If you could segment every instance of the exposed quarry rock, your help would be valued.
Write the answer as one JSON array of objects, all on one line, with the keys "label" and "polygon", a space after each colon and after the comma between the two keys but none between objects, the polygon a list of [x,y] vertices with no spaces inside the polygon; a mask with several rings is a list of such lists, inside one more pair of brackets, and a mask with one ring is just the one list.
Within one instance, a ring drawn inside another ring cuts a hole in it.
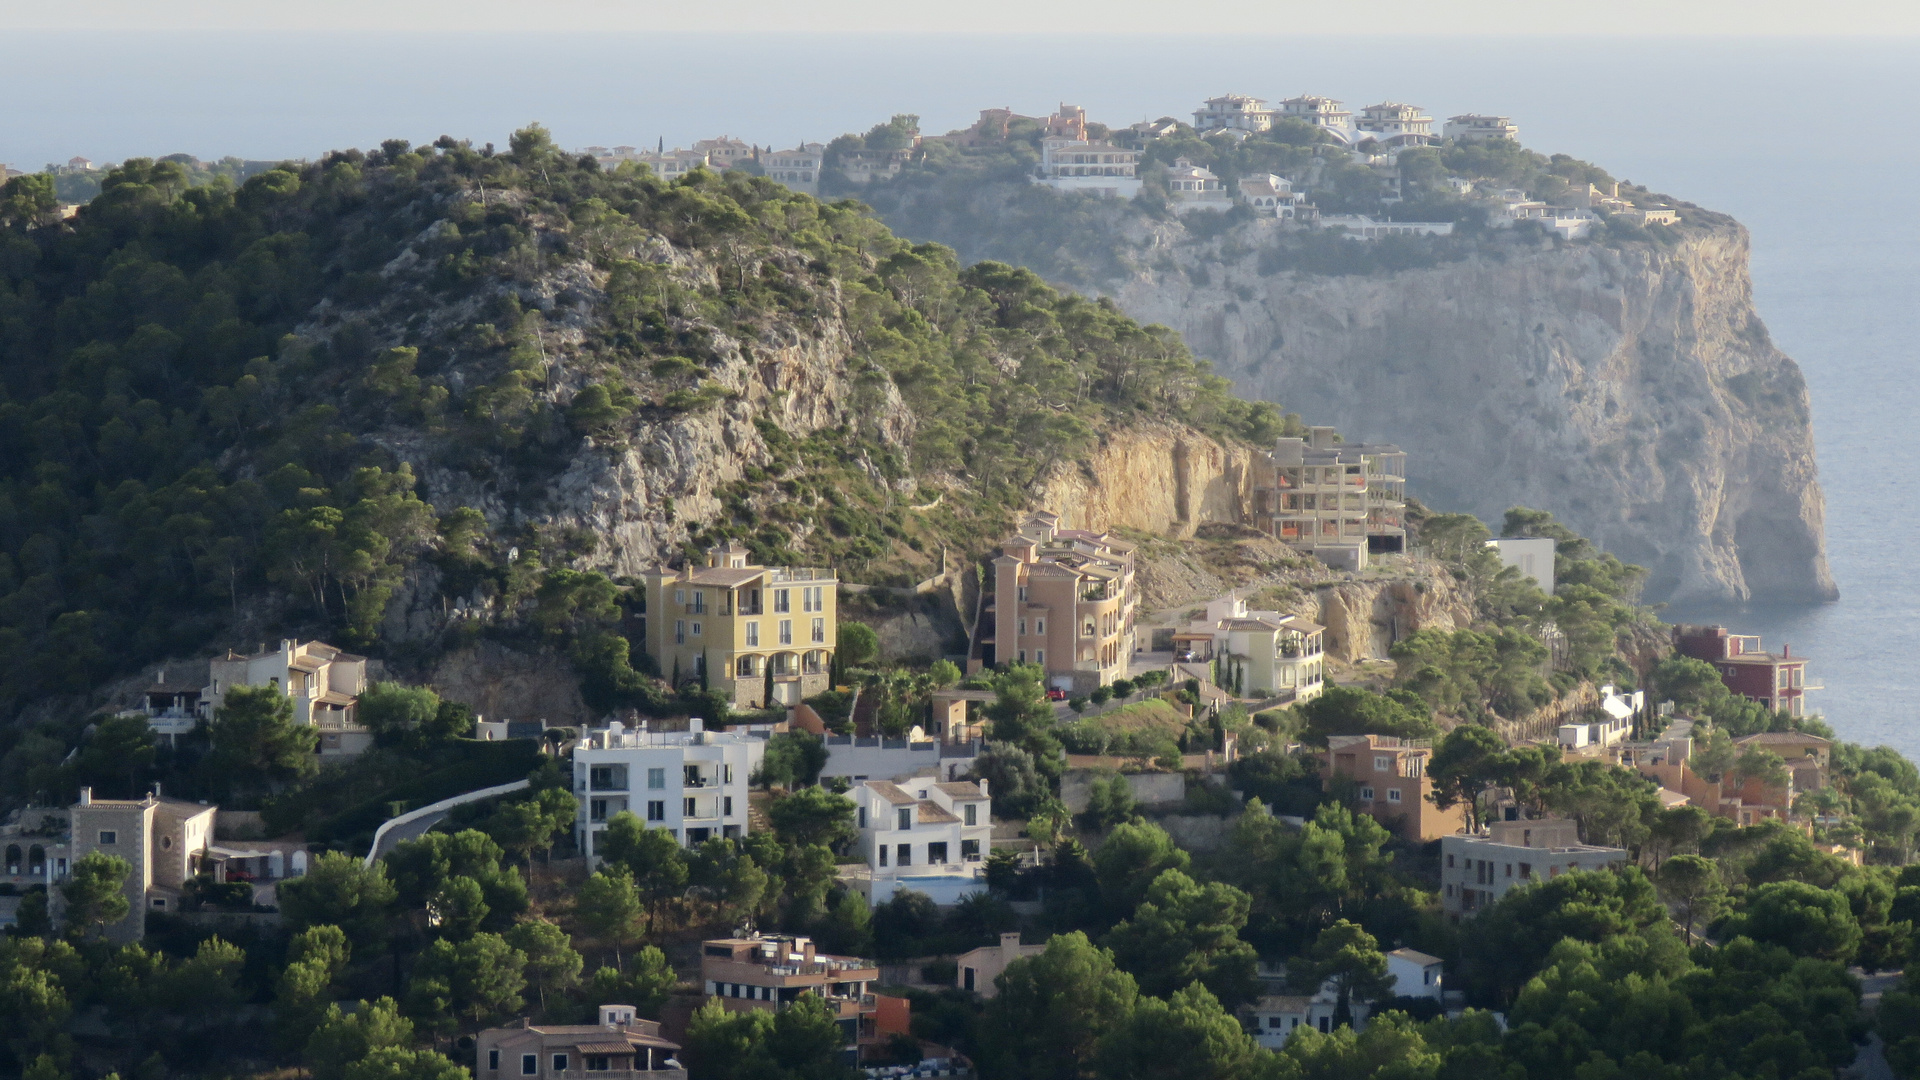
[{"label": "exposed quarry rock", "polygon": [[1473,625],[1472,603],[1449,574],[1427,563],[1421,566],[1429,572],[1410,579],[1356,581],[1324,585],[1316,589],[1317,611],[1300,612],[1326,626],[1324,646],[1328,654],[1351,664],[1366,659],[1386,659],[1392,644],[1423,629],[1450,631]]},{"label": "exposed quarry rock", "polygon": [[1101,530],[1122,526],[1184,539],[1203,523],[1238,523],[1248,495],[1248,447],[1225,445],[1182,425],[1151,424],[1115,432],[1086,461],[1062,464],[1036,486],[1035,506],[1059,512],[1072,527]]},{"label": "exposed quarry rock", "polygon": [[1817,482],[1806,389],[1798,366],[1774,346],[1753,308],[1744,228],[1689,228],[1675,246],[1566,244],[1374,276],[1261,275],[1257,241],[1161,244],[1164,257],[1111,290],[1130,315],[1175,327],[1243,391],[1342,430],[1348,438],[1396,442],[1409,451],[1409,491],[1437,508],[1469,511],[1494,522],[1513,504],[1547,509],[1620,556],[1650,568],[1648,598],[1679,600],[1828,600],[1838,595],[1823,555],[1823,496]]}]

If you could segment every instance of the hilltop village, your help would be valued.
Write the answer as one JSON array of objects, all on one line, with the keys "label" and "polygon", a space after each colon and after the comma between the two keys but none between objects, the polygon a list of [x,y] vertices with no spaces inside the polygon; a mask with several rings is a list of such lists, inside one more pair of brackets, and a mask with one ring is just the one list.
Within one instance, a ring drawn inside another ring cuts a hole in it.
[{"label": "hilltop village", "polygon": [[[1667,626],[1640,596],[1647,576],[1543,511],[1514,506],[1495,524],[1423,504],[1403,451],[1238,398],[1170,333],[1007,266],[900,239],[834,188],[977,150],[1088,203],[1159,199],[1183,221],[1209,211],[1393,246],[1312,200],[1449,208],[1473,228],[1544,229],[1655,212],[1558,161],[1547,192],[1461,190],[1422,153],[1519,152],[1504,117],[1455,117],[1441,132],[1414,106],[1219,97],[1180,121],[1104,129],[1070,107],[1044,119],[990,109],[973,128],[930,139],[903,116],[841,144],[781,153],[719,140],[687,152],[563,152],[536,126],[499,151],[443,138],[190,186],[185,162],[126,162],[73,214],[47,176],[13,176],[0,199],[12,348],[0,432],[23,461],[0,488],[0,639],[10,723],[0,744],[0,1025],[6,1075],[699,1080],[1328,1078],[1833,1076],[1856,1061],[1915,1073],[1920,999],[1899,982],[1920,922],[1920,771],[1891,750],[1844,743],[1808,704],[1810,659],[1724,626]],[[1156,440],[1165,450],[1094,499],[1095,457]],[[1178,148],[1299,167],[1222,179]],[[1162,506],[1152,529],[1118,520],[1114,500]]]}]

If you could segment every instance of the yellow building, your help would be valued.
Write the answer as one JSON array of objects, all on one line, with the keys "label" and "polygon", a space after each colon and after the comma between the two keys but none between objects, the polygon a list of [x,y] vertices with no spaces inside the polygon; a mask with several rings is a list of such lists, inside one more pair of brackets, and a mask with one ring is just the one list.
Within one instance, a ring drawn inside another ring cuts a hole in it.
[{"label": "yellow building", "polygon": [[[736,707],[747,708],[778,704],[790,705],[829,688],[830,659],[837,646],[837,575],[828,568],[750,566],[748,549],[736,542],[708,549],[704,567],[659,568],[644,575],[647,603],[646,647],[664,677],[688,681],[705,677],[709,687],[728,695]],[[771,702],[766,688],[769,666],[772,673]]]}]

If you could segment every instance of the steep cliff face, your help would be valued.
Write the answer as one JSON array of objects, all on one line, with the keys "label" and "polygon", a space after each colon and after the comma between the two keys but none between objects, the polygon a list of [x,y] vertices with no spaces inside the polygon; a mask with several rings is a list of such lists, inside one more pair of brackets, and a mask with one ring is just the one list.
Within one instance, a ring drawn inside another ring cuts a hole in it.
[{"label": "steep cliff face", "polygon": [[1824,504],[1816,473],[1806,389],[1797,365],[1773,345],[1753,308],[1743,228],[1689,228],[1675,246],[1548,245],[1392,274],[1329,277],[1260,272],[1258,244],[1233,235],[1208,243],[1156,243],[1165,257],[1110,290],[1134,317],[1174,327],[1245,394],[1279,402],[1318,423],[1337,424],[1348,438],[1396,442],[1409,452],[1409,490],[1431,505],[1495,520],[1513,504],[1548,509],[1610,550],[1651,569],[1650,599],[1827,601],[1838,596],[1822,548]]},{"label": "steep cliff face", "polygon": [[1248,492],[1250,446],[1223,443],[1185,426],[1166,424],[1149,424],[1114,431],[1085,459],[1059,465],[1035,485],[1034,506],[1060,513],[1073,527],[1094,529],[1131,528],[1178,538],[1190,537],[1201,524],[1239,522]]}]

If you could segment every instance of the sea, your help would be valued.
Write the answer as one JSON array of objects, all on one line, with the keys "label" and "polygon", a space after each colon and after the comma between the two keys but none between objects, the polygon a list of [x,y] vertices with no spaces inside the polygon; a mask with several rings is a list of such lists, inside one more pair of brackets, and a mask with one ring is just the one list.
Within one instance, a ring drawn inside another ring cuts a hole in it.
[{"label": "sea", "polygon": [[511,130],[537,120],[564,146],[678,144],[723,134],[778,148],[869,127],[895,113],[916,113],[929,133],[965,126],[986,106],[1042,115],[1067,102],[1112,125],[1189,112],[1205,97],[1236,91],[1275,100],[1312,91],[1358,106],[1389,99],[1419,104],[1437,118],[1470,111],[1512,116],[1526,146],[1596,162],[1616,176],[1734,215],[1752,231],[1755,302],[1778,344],[1801,364],[1810,386],[1820,474],[1827,501],[1827,549],[1842,597],[1828,605],[1667,610],[1668,620],[1715,620],[1810,657],[1811,703],[1846,740],[1889,745],[1920,761],[1920,562],[1911,548],[1920,497],[1920,402],[1920,199],[1920,140],[1903,117],[1920,92],[1920,38],[1416,37],[1279,34],[1237,24],[1202,34],[1057,36],[596,33],[590,25],[508,34],[9,32],[0,36],[0,162],[28,170],[80,156],[99,162],[186,152],[202,158],[298,159],[400,137],[423,143],[443,134],[504,146]]}]

